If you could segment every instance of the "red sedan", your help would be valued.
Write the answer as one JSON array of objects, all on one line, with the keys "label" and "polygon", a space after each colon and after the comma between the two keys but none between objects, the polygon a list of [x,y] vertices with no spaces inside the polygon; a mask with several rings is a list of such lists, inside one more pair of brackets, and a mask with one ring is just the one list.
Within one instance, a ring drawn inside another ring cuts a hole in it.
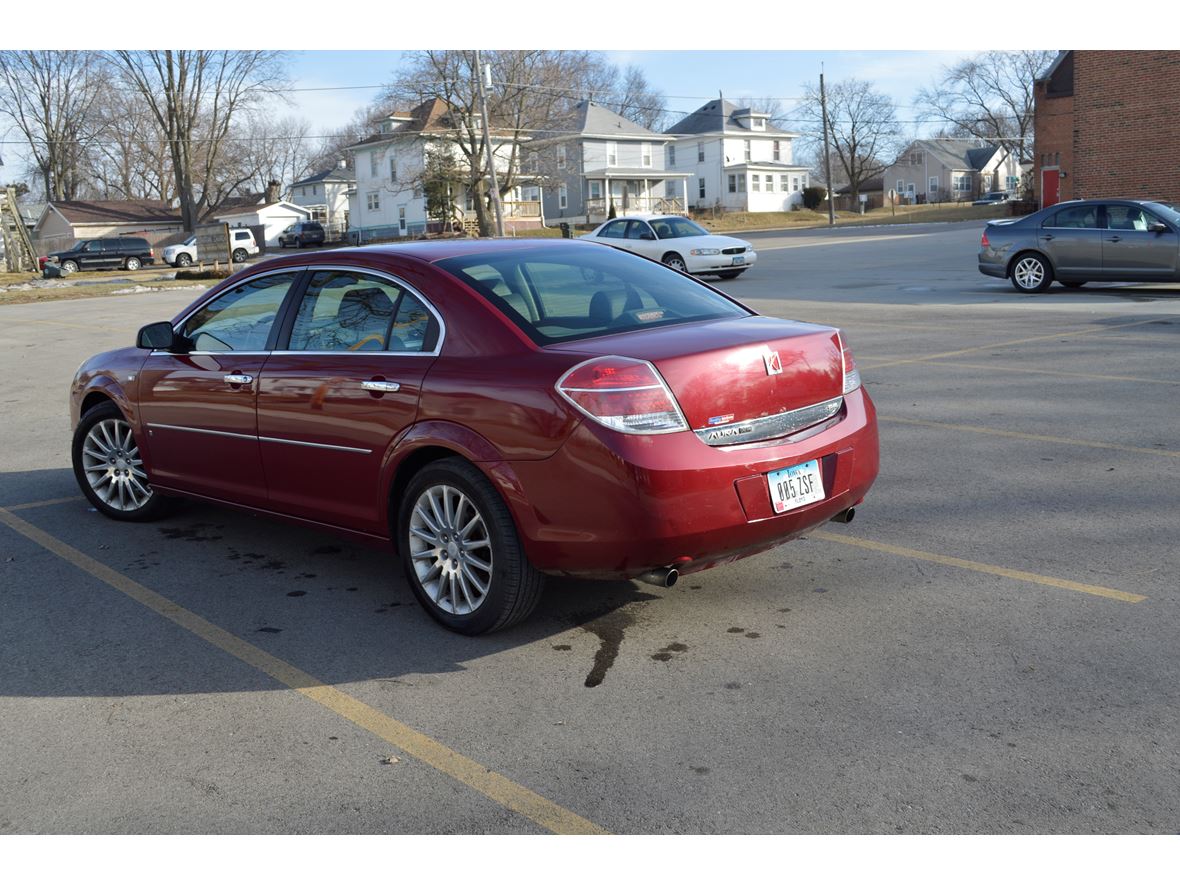
[{"label": "red sedan", "polygon": [[681,575],[770,549],[829,520],[847,521],[877,476],[878,444],[874,408],[838,329],[761,316],[700,281],[637,256],[588,242],[464,241],[348,249],[282,258],[249,268],[213,288],[173,320],[143,327],[136,346],[98,355],[81,366],[71,390],[74,470],[81,488],[98,511],[117,519],[146,520],[160,515],[176,495],[214,501],[395,545],[417,598],[433,617],[451,629],[473,634],[505,627],[529,615],[539,597],[543,574],[640,579],[669,586]]}]

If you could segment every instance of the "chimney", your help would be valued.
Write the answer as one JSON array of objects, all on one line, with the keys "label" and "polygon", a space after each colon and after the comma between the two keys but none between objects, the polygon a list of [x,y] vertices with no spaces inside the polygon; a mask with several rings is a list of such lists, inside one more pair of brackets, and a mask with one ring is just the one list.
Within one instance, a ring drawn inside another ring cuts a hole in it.
[{"label": "chimney", "polygon": [[268,182],[264,198],[265,204],[269,205],[280,201],[281,197],[281,183],[273,179]]}]

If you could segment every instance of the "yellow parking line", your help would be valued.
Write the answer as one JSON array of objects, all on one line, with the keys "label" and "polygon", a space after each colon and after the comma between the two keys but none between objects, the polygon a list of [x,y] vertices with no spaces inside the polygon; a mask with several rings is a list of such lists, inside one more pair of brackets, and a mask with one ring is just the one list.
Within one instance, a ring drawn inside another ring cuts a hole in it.
[{"label": "yellow parking line", "polygon": [[938,429],[961,431],[1010,438],[1078,446],[1176,458],[1180,457],[1180,451],[1131,446],[1047,435],[1025,433],[978,426],[937,422],[882,415],[878,414],[879,421],[928,427]]},{"label": "yellow parking line", "polygon": [[841,544],[972,571],[1063,589],[1090,594],[1129,603],[1139,603],[1148,597],[1096,585],[1086,584],[988,564],[881,543],[819,530],[811,533],[810,537]]},{"label": "yellow parking line", "polygon": [[1155,320],[1143,320],[1135,322],[1095,328],[1094,327],[1073,331],[1061,332],[981,345],[958,350],[905,359],[901,359],[872,366],[873,369],[923,362],[999,348],[1062,338],[1083,336],[1118,329],[1123,329],[1155,322]]},{"label": "yellow parking line", "polygon": [[1144,384],[1167,385],[1180,385],[1180,380],[1168,379],[1153,379],[1131,376],[1047,370],[985,364],[976,364],[945,361],[937,361],[934,365],[944,365],[960,368],[1015,373],[1039,374],[1060,377],[1107,381],[1123,381]]},{"label": "yellow parking line", "polygon": [[75,496],[51,499],[12,505],[2,508],[10,511],[17,511],[30,509],[83,500],[81,496],[75,495]]},{"label": "yellow parking line", "polygon": [[397,748],[552,832],[563,834],[602,834],[606,831],[590,821],[462,755],[439,742],[390,717],[284,661],[243,640],[12,514],[8,509],[0,508],[0,521],[43,548],[216,647],[282,683]]}]

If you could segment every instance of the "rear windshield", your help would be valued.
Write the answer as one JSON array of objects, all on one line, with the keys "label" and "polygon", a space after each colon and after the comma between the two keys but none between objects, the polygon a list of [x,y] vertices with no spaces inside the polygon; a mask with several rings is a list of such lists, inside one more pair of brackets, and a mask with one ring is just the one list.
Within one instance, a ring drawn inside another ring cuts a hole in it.
[{"label": "rear windshield", "polygon": [[613,334],[647,327],[664,326],[717,318],[749,316],[751,312],[697,282],[652,261],[609,247],[589,245],[554,247],[466,255],[441,261],[436,264],[476,290],[540,345]]}]

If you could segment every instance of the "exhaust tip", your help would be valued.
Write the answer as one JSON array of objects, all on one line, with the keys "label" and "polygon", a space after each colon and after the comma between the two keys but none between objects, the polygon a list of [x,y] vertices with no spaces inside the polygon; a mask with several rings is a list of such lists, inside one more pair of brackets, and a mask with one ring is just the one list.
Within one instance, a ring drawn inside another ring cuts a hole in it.
[{"label": "exhaust tip", "polygon": [[651,585],[665,588],[669,588],[675,585],[679,577],[679,573],[676,568],[665,568],[655,569],[638,576],[638,580]]},{"label": "exhaust tip", "polygon": [[665,576],[664,586],[668,588],[672,587],[677,583],[679,576],[678,570],[674,568],[669,568]]},{"label": "exhaust tip", "polygon": [[855,515],[855,508],[850,507],[832,517],[830,521],[833,522],[846,524],[852,522]]}]

